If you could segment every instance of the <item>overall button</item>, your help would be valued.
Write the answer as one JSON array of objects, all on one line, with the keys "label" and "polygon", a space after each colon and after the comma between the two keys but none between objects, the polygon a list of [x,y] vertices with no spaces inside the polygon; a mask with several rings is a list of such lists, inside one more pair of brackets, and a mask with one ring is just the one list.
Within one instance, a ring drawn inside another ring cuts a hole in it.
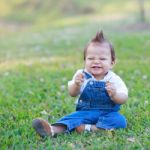
[{"label": "overall button", "polygon": [[78,101],[81,103],[82,103],[82,100]]},{"label": "overall button", "polygon": [[93,81],[90,81],[90,85],[93,85]]}]

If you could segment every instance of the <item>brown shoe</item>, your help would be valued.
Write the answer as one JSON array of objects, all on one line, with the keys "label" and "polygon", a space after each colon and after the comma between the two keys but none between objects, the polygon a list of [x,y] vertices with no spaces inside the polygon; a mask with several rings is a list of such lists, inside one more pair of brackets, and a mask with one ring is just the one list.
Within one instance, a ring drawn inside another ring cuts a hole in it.
[{"label": "brown shoe", "polygon": [[52,136],[54,135],[54,131],[53,133],[51,126],[47,121],[40,118],[36,118],[38,119],[34,119],[32,123],[32,126],[41,137]]},{"label": "brown shoe", "polygon": [[81,133],[85,131],[85,125],[83,124],[75,128],[75,131],[80,134]]}]

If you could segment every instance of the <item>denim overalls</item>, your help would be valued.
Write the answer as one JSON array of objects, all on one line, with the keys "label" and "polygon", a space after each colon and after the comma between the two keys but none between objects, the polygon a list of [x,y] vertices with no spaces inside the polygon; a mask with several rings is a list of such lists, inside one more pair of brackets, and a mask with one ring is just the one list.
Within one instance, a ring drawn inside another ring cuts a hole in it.
[{"label": "denim overalls", "polygon": [[126,121],[125,117],[118,112],[120,108],[120,105],[113,102],[109,96],[105,88],[105,82],[103,81],[97,81],[93,79],[92,79],[91,75],[86,72],[84,72],[85,78],[88,80],[86,86],[80,96],[76,107],[76,112],[72,113],[69,115],[63,117],[54,124],[54,125],[58,124],[56,125],[62,124],[67,126],[67,130],[70,131],[74,130],[76,127],[81,125],[82,124],[95,124],[97,128],[109,129],[120,128],[125,128],[126,126]]}]

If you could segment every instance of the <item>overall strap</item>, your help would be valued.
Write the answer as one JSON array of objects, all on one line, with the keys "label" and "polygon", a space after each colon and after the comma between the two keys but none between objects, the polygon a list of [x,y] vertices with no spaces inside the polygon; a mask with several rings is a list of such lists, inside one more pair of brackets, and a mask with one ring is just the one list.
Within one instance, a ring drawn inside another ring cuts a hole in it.
[{"label": "overall strap", "polygon": [[89,79],[93,77],[88,73],[83,70],[84,77],[87,79]]}]

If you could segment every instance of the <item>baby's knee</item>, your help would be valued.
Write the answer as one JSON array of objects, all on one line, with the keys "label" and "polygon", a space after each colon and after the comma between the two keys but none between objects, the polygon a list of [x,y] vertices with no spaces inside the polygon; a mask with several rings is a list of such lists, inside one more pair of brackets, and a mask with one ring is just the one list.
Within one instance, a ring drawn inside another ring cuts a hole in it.
[{"label": "baby's knee", "polygon": [[116,119],[116,127],[119,128],[126,128],[127,127],[127,123],[126,118],[122,115],[120,113]]}]

